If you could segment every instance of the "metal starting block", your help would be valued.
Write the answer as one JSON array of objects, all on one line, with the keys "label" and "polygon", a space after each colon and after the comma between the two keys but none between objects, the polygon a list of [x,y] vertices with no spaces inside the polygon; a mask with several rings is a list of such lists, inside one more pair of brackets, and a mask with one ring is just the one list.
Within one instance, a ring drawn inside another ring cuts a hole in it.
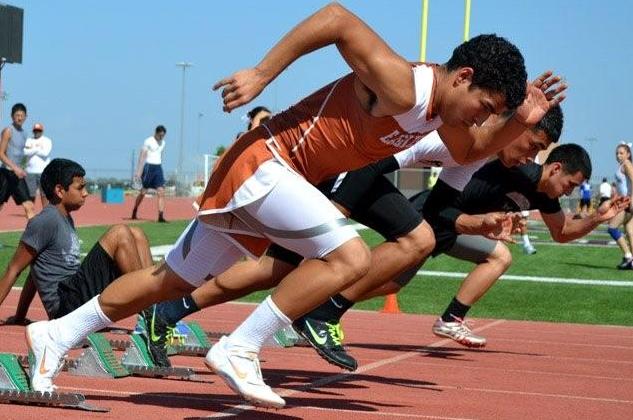
[{"label": "metal starting block", "polygon": [[0,403],[9,403],[29,405],[38,405],[77,409],[98,412],[109,412],[108,408],[97,407],[87,403],[83,394],[76,393],[48,392],[44,393],[33,391],[30,388],[28,376],[22,366],[27,357],[21,358],[15,355],[6,353],[0,353]]},{"label": "metal starting block", "polygon": [[121,360],[121,364],[127,368],[132,373],[139,376],[154,377],[176,377],[189,380],[195,379],[195,373],[193,369],[189,368],[163,367],[157,367],[154,363],[150,355],[146,344],[143,338],[138,335],[130,335],[131,340],[125,351]]}]

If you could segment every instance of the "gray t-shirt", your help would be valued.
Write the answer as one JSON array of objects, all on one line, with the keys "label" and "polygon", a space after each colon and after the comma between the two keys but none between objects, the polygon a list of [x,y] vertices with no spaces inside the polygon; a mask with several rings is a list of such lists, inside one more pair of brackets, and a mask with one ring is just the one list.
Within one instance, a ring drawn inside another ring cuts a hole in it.
[{"label": "gray t-shirt", "polygon": [[70,216],[64,217],[54,205],[48,205],[41,212],[28,222],[27,226],[21,237],[22,242],[37,252],[37,256],[31,265],[31,276],[35,282],[38,292],[49,317],[55,316],[59,307],[58,286],[60,282],[72,277],[78,270],[80,266],[80,243],[74,227],[74,222]]},{"label": "gray t-shirt", "polygon": [[[21,165],[24,157],[24,148],[26,143],[27,137],[26,133],[23,128],[17,129],[13,124],[7,127],[11,132],[11,137],[8,143],[6,153],[7,157],[17,165]],[[0,166],[8,168],[9,167],[2,162],[0,162]]]}]

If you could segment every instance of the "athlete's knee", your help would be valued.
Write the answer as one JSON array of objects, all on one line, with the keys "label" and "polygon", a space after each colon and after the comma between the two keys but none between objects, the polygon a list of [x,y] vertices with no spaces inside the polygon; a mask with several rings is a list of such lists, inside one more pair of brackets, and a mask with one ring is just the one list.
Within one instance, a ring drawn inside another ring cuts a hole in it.
[{"label": "athlete's knee", "polygon": [[488,258],[489,261],[492,262],[502,268],[504,271],[508,269],[512,263],[512,255],[508,248],[502,242],[498,242],[493,251]]},{"label": "athlete's knee", "polygon": [[103,247],[115,253],[119,248],[130,249],[134,246],[135,242],[131,229],[126,225],[120,224],[112,227],[103,235],[99,241]]},{"label": "athlete's knee", "polygon": [[391,281],[389,282],[383,286],[383,290],[382,291],[383,295],[394,294],[398,293],[402,288],[404,286],[395,281]]},{"label": "athlete's knee", "polygon": [[419,261],[427,257],[433,250],[436,244],[433,232],[429,225],[425,222],[423,222],[410,232],[403,236],[398,238],[397,241],[401,248],[403,253],[411,257],[412,261]]},{"label": "athlete's knee", "polygon": [[130,232],[135,241],[138,245],[145,245],[149,246],[149,241],[143,230],[141,228],[134,226],[130,227],[129,228]]},{"label": "athlete's knee", "polygon": [[165,193],[165,189],[161,187],[157,189],[157,195],[160,197],[164,197]]},{"label": "athlete's knee", "polygon": [[618,241],[622,236],[622,232],[617,228],[613,227],[609,227],[608,230],[609,235],[614,239],[612,240]]},{"label": "athlete's knee", "polygon": [[355,238],[345,243],[325,257],[326,262],[328,263],[336,275],[338,280],[342,286],[347,286],[365,275],[369,270],[371,263],[371,254],[369,249],[362,239]]}]

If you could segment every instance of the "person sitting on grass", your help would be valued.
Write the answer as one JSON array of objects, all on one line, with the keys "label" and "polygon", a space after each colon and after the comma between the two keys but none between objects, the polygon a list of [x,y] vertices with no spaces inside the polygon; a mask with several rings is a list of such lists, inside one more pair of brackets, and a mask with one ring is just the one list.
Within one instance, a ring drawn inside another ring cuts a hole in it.
[{"label": "person sitting on grass", "polygon": [[0,306],[24,269],[30,266],[30,272],[21,294],[16,314],[4,323],[24,325],[29,323],[26,314],[37,289],[49,319],[58,318],[72,311],[98,294],[115,279],[123,274],[151,266],[153,262],[147,238],[140,228],[123,225],[116,225],[109,228],[87,254],[84,260],[80,262],[80,243],[71,214],[82,207],[88,194],[86,189],[85,170],[79,163],[65,159],[54,159],[44,170],[41,176],[41,189],[50,203],[41,212],[29,221],[15,252],[0,280]]}]

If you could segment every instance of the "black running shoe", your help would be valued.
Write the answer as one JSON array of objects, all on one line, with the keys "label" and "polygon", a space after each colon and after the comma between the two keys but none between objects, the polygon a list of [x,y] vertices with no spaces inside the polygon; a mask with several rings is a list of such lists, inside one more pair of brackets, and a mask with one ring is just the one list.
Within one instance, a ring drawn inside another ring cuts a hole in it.
[{"label": "black running shoe", "polygon": [[171,367],[167,352],[167,338],[170,325],[159,316],[156,312],[156,305],[153,305],[141,312],[141,313],[145,326],[145,330],[143,334],[149,350],[149,352],[156,366],[161,367]]},{"label": "black running shoe", "polygon": [[137,209],[135,208],[132,213],[131,218],[133,220],[137,220]]},{"label": "black running shoe", "polygon": [[342,345],[343,333],[340,322],[336,321],[327,322],[304,316],[293,322],[293,326],[296,332],[306,339],[322,358],[332,364],[347,370],[352,371],[356,370],[357,366],[357,361],[350,355],[346,351]]},{"label": "black running shoe", "polygon": [[633,269],[633,259],[624,257],[623,256],[622,261],[620,264],[618,264],[617,268],[621,270],[629,270]]}]

